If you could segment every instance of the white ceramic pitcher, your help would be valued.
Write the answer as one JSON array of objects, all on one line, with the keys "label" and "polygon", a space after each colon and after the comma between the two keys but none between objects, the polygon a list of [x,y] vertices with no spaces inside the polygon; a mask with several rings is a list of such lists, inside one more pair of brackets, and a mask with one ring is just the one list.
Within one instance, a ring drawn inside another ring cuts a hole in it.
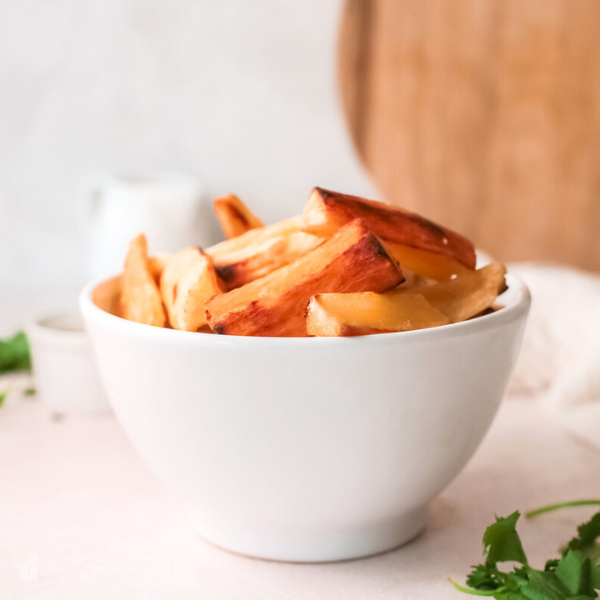
[{"label": "white ceramic pitcher", "polygon": [[174,173],[160,173],[144,177],[128,177],[108,176],[98,177],[89,192],[90,234],[89,276],[93,278],[108,276],[121,271],[129,240],[142,232],[147,235],[150,253],[161,252],[175,252],[187,246],[207,246],[218,240],[218,223],[212,211],[210,200],[204,192],[203,187],[197,179],[191,176]]}]

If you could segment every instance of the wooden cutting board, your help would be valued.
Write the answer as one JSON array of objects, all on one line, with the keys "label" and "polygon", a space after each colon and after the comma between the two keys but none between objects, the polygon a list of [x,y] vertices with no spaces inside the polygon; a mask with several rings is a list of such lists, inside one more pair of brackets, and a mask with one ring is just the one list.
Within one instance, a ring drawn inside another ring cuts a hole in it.
[{"label": "wooden cutting board", "polygon": [[477,244],[503,260],[548,259],[600,271],[600,0],[347,0],[339,38],[339,76],[347,120],[359,153],[387,201],[419,211],[472,237]]}]

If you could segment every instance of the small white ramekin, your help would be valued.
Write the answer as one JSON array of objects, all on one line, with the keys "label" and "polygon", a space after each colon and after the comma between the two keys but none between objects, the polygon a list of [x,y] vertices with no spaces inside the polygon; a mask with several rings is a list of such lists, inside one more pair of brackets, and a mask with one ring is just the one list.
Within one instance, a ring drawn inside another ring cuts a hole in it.
[{"label": "small white ramekin", "polygon": [[41,400],[49,412],[59,414],[108,412],[110,407],[99,376],[96,361],[88,335],[84,329],[83,320],[79,311],[57,313],[30,321],[26,328],[31,347],[36,388]]}]

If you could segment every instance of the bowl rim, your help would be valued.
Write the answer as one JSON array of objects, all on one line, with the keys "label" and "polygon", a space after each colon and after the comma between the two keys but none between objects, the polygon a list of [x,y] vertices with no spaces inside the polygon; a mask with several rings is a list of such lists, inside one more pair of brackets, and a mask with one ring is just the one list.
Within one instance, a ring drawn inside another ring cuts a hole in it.
[{"label": "bowl rim", "polygon": [[527,315],[531,301],[530,291],[523,281],[509,271],[506,276],[508,290],[499,296],[500,302],[505,301],[501,309],[489,314],[465,321],[423,329],[409,331],[345,337],[271,337],[224,335],[183,331],[137,323],[112,314],[97,306],[91,298],[96,287],[119,276],[100,278],[88,283],[80,293],[79,304],[87,329],[87,321],[91,320],[111,329],[117,329],[129,334],[154,339],[158,339],[190,343],[234,346],[242,348],[249,346],[256,347],[327,344],[333,345],[390,343],[432,340],[468,335],[504,326]]}]

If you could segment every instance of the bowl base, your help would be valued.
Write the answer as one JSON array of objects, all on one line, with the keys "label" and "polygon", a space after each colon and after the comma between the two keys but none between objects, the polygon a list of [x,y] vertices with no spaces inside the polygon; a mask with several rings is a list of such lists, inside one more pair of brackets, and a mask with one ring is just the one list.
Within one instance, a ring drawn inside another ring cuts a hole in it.
[{"label": "bowl base", "polygon": [[388,551],[407,543],[417,537],[425,529],[427,507],[421,507],[392,520],[359,528],[334,531],[315,531],[299,533],[286,533],[275,531],[266,533],[251,529],[245,530],[215,526],[214,522],[207,521],[201,510],[192,510],[191,519],[193,527],[205,540],[222,549],[250,557],[283,562],[328,562],[358,559]]}]

